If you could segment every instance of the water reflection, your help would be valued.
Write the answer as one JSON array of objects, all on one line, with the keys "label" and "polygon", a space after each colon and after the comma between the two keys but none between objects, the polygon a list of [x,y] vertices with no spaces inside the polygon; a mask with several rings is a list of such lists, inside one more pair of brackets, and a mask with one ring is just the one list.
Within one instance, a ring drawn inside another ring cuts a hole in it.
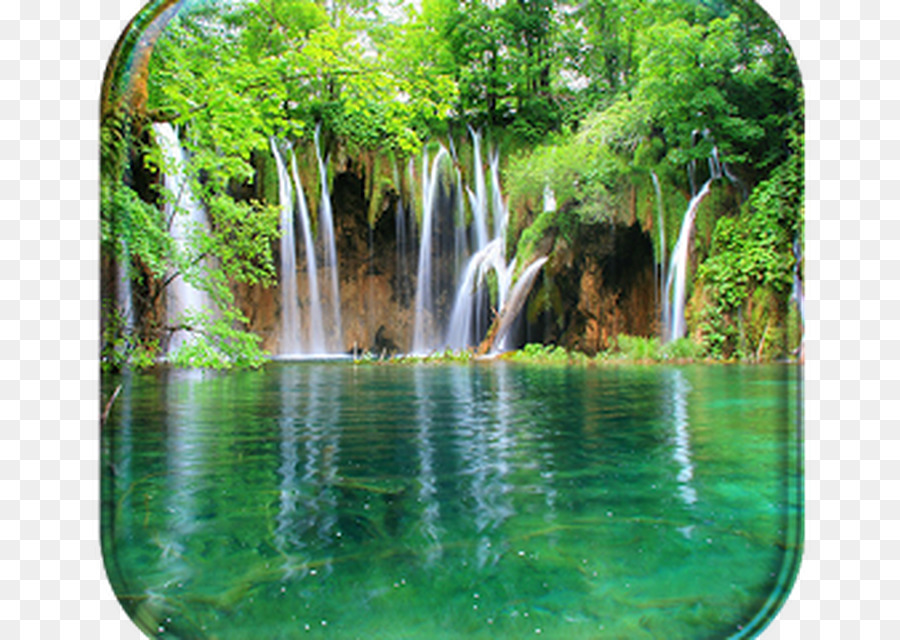
[{"label": "water reflection", "polygon": [[481,387],[485,382],[478,371],[470,369],[461,369],[455,372],[453,390],[455,428],[462,480],[467,478],[468,494],[472,500],[473,520],[478,537],[476,545],[476,561],[479,568],[495,563],[502,551],[501,545],[497,544],[495,532],[515,511],[508,496],[509,486],[506,480],[510,468],[509,459],[515,443],[510,427],[511,395],[508,369],[502,365],[491,369],[486,389]]},{"label": "water reflection", "polygon": [[441,555],[441,530],[438,524],[440,519],[440,505],[437,499],[437,478],[435,470],[435,450],[432,434],[433,425],[432,421],[435,411],[429,384],[425,381],[425,371],[419,367],[414,371],[414,385],[416,392],[416,419],[415,442],[418,465],[418,489],[417,500],[422,507],[421,518],[418,528],[425,541],[424,553],[426,566],[432,565]]},{"label": "water reflection", "polygon": [[693,505],[697,500],[697,494],[692,482],[694,473],[694,467],[691,457],[687,396],[691,389],[690,385],[685,378],[683,371],[676,369],[670,371],[671,403],[674,426],[673,451],[672,457],[679,467],[677,478],[679,496],[686,505]]},{"label": "water reflection", "polygon": [[280,464],[278,474],[280,478],[279,495],[279,507],[274,535],[275,546],[285,557],[284,567],[287,578],[291,576],[295,569],[290,554],[301,546],[300,536],[301,530],[297,525],[300,518],[297,513],[300,490],[297,479],[299,462],[298,448],[300,436],[299,424],[298,393],[300,382],[300,368],[283,368],[280,377],[280,387],[281,413],[279,417],[280,445]]},{"label": "water reflection", "polygon": [[[102,486],[104,506],[102,516],[103,527],[111,539],[105,539],[104,543],[132,540],[138,531],[133,519],[116,517],[117,513],[132,513],[138,506],[133,488],[135,480],[135,459],[133,429],[134,418],[132,404],[133,378],[129,375],[122,378],[120,390],[114,401],[112,417],[118,423],[118,428],[108,431],[113,435],[102,440],[102,458],[105,464],[102,479]],[[117,568],[108,566],[112,580],[121,580],[121,576],[113,573]]]},{"label": "water reflection", "polygon": [[167,389],[166,439],[167,447],[166,463],[168,487],[165,492],[165,520],[160,529],[158,544],[161,550],[161,566],[165,567],[165,573],[169,578],[168,583],[185,581],[191,574],[191,564],[184,561],[184,556],[191,539],[201,526],[199,496],[207,452],[203,437],[203,427],[202,412],[204,404],[198,387],[203,384],[203,372],[196,370],[174,370],[169,373]]},{"label": "water reflection", "polygon": [[756,425],[786,418],[780,397],[789,381],[767,379],[767,369],[740,370],[742,383],[694,368],[638,370],[531,368],[514,365],[360,367],[305,364],[276,365],[262,372],[219,376],[173,373],[166,376],[137,376],[125,387],[104,429],[105,509],[114,509],[103,552],[124,577],[115,587],[130,608],[173,637],[288,638],[306,627],[326,626],[329,637],[521,638],[541,630],[546,637],[724,637],[723,625],[744,621],[784,554],[781,479],[785,466],[775,429],[742,428],[751,414]]},{"label": "water reflection", "polygon": [[[328,376],[309,375],[307,382],[307,400],[305,409],[304,450],[305,455],[304,472],[300,484],[308,490],[304,506],[306,513],[302,526],[303,531],[315,528],[318,538],[326,549],[335,541],[338,501],[335,487],[338,476],[338,466],[340,454],[340,426],[337,419],[337,403],[336,398],[339,388],[329,381]],[[325,569],[330,571],[331,563],[326,559]]]}]

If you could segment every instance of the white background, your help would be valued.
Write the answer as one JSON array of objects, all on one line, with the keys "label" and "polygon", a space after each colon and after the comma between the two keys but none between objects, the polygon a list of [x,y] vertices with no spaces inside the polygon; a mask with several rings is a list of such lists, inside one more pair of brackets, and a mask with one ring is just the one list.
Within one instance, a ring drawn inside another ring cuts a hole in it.
[{"label": "white background", "polygon": [[[120,609],[106,581],[99,548],[97,315],[98,311],[98,100],[105,62],[125,24],[143,5],[136,0],[11,0],[0,5],[0,325],[0,593],[0,638],[137,639],[142,637]],[[803,73],[807,95],[807,336],[806,395],[806,540],[803,564],[790,600],[762,638],[900,638],[900,464],[900,383],[900,285],[900,138],[900,3],[766,0],[762,1],[792,43]]]}]

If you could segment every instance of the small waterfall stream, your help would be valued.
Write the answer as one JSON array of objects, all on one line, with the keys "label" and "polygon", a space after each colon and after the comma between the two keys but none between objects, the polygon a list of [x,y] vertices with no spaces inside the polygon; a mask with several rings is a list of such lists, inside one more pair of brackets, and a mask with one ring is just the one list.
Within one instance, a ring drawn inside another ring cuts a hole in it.
[{"label": "small waterfall stream", "polygon": [[280,227],[281,231],[280,244],[280,288],[281,310],[280,353],[284,355],[301,353],[301,313],[298,297],[293,195],[290,178],[281,153],[274,138],[271,138],[270,144],[277,168],[281,210]]},{"label": "small waterfall stream", "polygon": [[670,341],[684,337],[686,327],[684,314],[686,287],[686,275],[689,258],[689,243],[697,210],[702,202],[709,193],[712,182],[712,178],[702,185],[700,190],[690,201],[683,219],[680,232],[671,256],[670,266],[665,288],[665,300],[669,310],[663,315],[668,318],[668,322],[665,340]]},{"label": "small waterfall stream", "polygon": [[657,200],[658,249],[658,296],[661,319],[661,327],[665,328],[669,326],[668,311],[668,306],[665,295],[665,284],[667,279],[666,260],[666,250],[664,206],[662,196],[661,188],[657,174],[651,170],[651,176]]},{"label": "small waterfall stream", "polygon": [[[679,235],[672,253],[664,293],[665,310],[664,315],[668,320],[664,341],[671,341],[684,337],[686,328],[684,313],[685,303],[687,271],[689,264],[689,244],[697,212],[702,202],[710,192],[712,182],[723,175],[716,148],[714,146],[709,159],[709,178],[691,199],[684,215]],[[690,169],[689,173],[693,182],[694,171]]]},{"label": "small waterfall stream", "polygon": [[[153,124],[157,142],[163,153],[165,164],[164,186],[174,199],[165,203],[164,214],[169,223],[170,232],[177,253],[176,262],[179,272],[169,285],[167,291],[167,323],[173,327],[189,324],[192,315],[210,310],[211,305],[208,294],[191,283],[194,275],[205,266],[191,241],[194,234],[207,232],[208,228],[206,212],[194,195],[184,170],[187,155],[180,142],[176,129],[167,122]],[[181,347],[192,342],[195,337],[188,327],[175,329],[168,342],[167,353],[172,354]]]},{"label": "small waterfall stream", "polygon": [[303,186],[298,173],[296,157],[292,150],[291,157],[291,173],[296,193],[297,208],[301,225],[301,231],[303,235],[309,298],[309,344],[308,353],[313,354],[321,354],[328,353],[324,330],[323,312],[318,279],[318,272],[312,228],[308,206]]},{"label": "small waterfall stream", "polygon": [[[311,355],[323,355],[331,353],[324,329],[325,325],[315,243],[310,215],[305,193],[298,169],[296,155],[292,149],[288,149],[286,158],[273,138],[271,145],[278,173],[280,202],[282,207],[281,228],[281,280],[280,284],[282,308],[281,315],[281,338],[279,352],[280,356]],[[299,219],[302,240],[308,298],[302,307],[299,300],[297,270],[297,248],[298,238],[296,224]],[[304,318],[303,307],[306,313]]]},{"label": "small waterfall stream", "polygon": [[334,228],[334,223],[327,170],[327,163],[323,157],[321,142],[321,122],[315,129],[315,147],[320,177],[321,193],[321,201],[319,215],[319,229],[324,247],[324,257],[321,265],[328,270],[330,287],[329,292],[333,324],[332,328],[333,334],[328,338],[329,351],[343,351],[343,336],[341,316],[341,302],[339,290],[339,279]]},{"label": "small waterfall stream", "polygon": [[135,325],[135,314],[132,297],[132,285],[130,271],[130,254],[127,242],[123,237],[120,251],[115,263],[116,289],[116,296],[117,308],[120,314],[125,335],[130,335]]},{"label": "small waterfall stream", "polygon": [[439,180],[440,162],[449,155],[442,145],[429,167],[429,158],[426,150],[423,155],[422,195],[423,199],[421,234],[416,286],[414,328],[412,347],[412,353],[422,355],[435,348],[435,314],[433,294],[433,278],[432,251],[435,209]]}]

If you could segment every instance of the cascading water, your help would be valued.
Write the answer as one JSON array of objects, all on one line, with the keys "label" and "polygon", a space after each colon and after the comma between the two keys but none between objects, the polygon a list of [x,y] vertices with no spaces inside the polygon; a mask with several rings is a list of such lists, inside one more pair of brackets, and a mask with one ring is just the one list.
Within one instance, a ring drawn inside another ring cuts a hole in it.
[{"label": "cascading water", "polygon": [[797,235],[792,244],[792,252],[795,259],[792,280],[792,284],[791,299],[795,301],[800,316],[801,332],[805,326],[805,318],[803,284],[801,277],[801,266],[803,263],[803,249],[801,241],[801,237]]},{"label": "cascading water", "polygon": [[492,196],[492,207],[494,234],[494,238],[501,238],[505,248],[505,234],[508,220],[507,211],[500,186],[499,172],[500,156],[498,148],[494,150],[490,155],[489,161],[491,177]]},{"label": "cascading water", "polygon": [[665,340],[670,341],[684,337],[686,328],[684,313],[686,286],[686,278],[689,256],[689,243],[697,211],[702,202],[710,192],[712,182],[722,175],[721,166],[718,159],[717,151],[714,146],[709,161],[710,177],[690,201],[683,219],[680,232],[671,256],[664,296],[664,301],[667,308],[664,314],[668,319]]},{"label": "cascading water", "polygon": [[470,189],[469,193],[475,228],[476,251],[482,250],[489,241],[487,226],[488,205],[485,176],[481,159],[481,138],[479,133],[470,127],[469,131],[473,141],[475,188],[474,194]]},{"label": "cascading water", "polygon": [[678,239],[672,253],[665,290],[665,300],[668,306],[668,310],[665,314],[669,320],[667,328],[666,340],[671,341],[684,337],[685,329],[684,311],[686,287],[686,273],[688,265],[690,238],[696,213],[702,201],[709,194],[712,178],[705,183],[697,194],[691,199],[684,217]]},{"label": "cascading water", "polygon": [[280,227],[281,231],[280,244],[281,260],[280,258],[281,330],[279,347],[281,354],[301,354],[301,313],[298,298],[293,196],[290,178],[284,161],[274,138],[270,138],[270,144],[277,168],[281,209]]},{"label": "cascading water", "polygon": [[117,308],[121,318],[126,336],[131,333],[135,324],[135,316],[132,298],[132,285],[129,271],[130,255],[127,242],[123,239],[121,245],[120,252],[115,264],[116,272],[116,284]]},{"label": "cascading water", "polygon": [[153,126],[157,142],[162,150],[165,166],[164,186],[174,199],[166,202],[164,212],[177,253],[176,262],[179,270],[167,288],[167,321],[170,326],[177,327],[172,333],[166,351],[171,354],[184,345],[192,343],[194,336],[190,331],[191,315],[210,311],[209,296],[190,282],[205,265],[191,241],[193,235],[207,231],[208,225],[205,210],[195,198],[184,170],[186,162],[186,154],[180,143],[176,129],[169,123],[157,123]]},{"label": "cascading water", "polygon": [[309,332],[308,353],[313,354],[323,354],[328,353],[327,343],[325,338],[323,314],[318,277],[318,272],[311,221],[304,189],[298,173],[296,157],[292,150],[291,155],[291,173],[295,189],[297,206],[304,242],[309,298]]},{"label": "cascading water", "polygon": [[315,129],[315,147],[320,177],[321,193],[321,202],[319,216],[319,228],[324,247],[324,258],[321,265],[329,271],[330,291],[330,301],[332,308],[333,329],[334,333],[328,341],[333,350],[340,351],[343,347],[343,335],[341,317],[341,305],[339,289],[338,264],[334,231],[334,223],[327,172],[327,164],[324,160],[320,142],[321,122]]},{"label": "cascading water", "polygon": [[535,260],[522,272],[515,285],[510,292],[508,300],[501,310],[497,329],[491,349],[491,354],[497,354],[509,350],[509,335],[512,324],[521,311],[529,294],[540,269],[547,261],[548,257],[542,257]]},{"label": "cascading water", "polygon": [[[493,272],[495,276],[497,310],[504,310],[511,293],[515,259],[505,263],[505,240],[508,216],[500,184],[500,154],[495,150],[489,154],[490,195],[481,153],[481,136],[470,127],[474,157],[472,175],[475,189],[463,185],[458,163],[454,161],[455,193],[455,210],[449,211],[438,202],[441,161],[451,154],[442,146],[432,161],[426,150],[422,159],[422,217],[415,301],[415,314],[412,353],[421,355],[441,348],[466,349],[483,340],[491,320],[487,309],[490,299],[488,288],[488,275]],[[454,247],[453,305],[448,316],[440,318],[445,312],[436,308],[435,299],[440,294],[435,291],[437,274],[433,255],[440,245],[437,236],[441,235],[436,218],[452,223]],[[530,265],[522,277],[528,276],[522,297],[527,295],[540,266]],[[471,226],[466,224],[462,198],[467,191],[472,214]],[[524,298],[512,315],[511,321],[524,303]],[[471,234],[471,256],[468,241]]]},{"label": "cascading water", "polygon": [[462,278],[457,290],[453,308],[451,314],[446,343],[450,349],[462,349],[466,348],[479,338],[479,327],[475,326],[478,318],[476,306],[481,299],[480,286],[490,269],[496,265],[500,249],[500,240],[494,240],[472,256],[464,269]]},{"label": "cascading water", "polygon": [[655,172],[651,171],[651,176],[657,200],[658,250],[658,266],[659,272],[658,277],[659,305],[661,317],[661,326],[665,328],[669,326],[668,313],[668,305],[665,298],[665,286],[667,278],[666,261],[666,252],[664,208],[660,184],[657,176]]},{"label": "cascading water", "polygon": [[414,326],[412,354],[424,354],[435,347],[434,340],[434,315],[432,253],[434,218],[439,180],[440,162],[448,155],[446,150],[442,145],[433,161],[429,171],[429,158],[426,150],[423,155],[423,203],[420,245],[416,287]]},{"label": "cascading water", "polygon": [[557,204],[554,190],[547,184],[544,189],[543,196],[543,213],[553,212],[557,210]]},{"label": "cascading water", "polygon": [[481,157],[481,136],[470,127],[469,131],[473,141],[475,192],[469,191],[470,203],[472,208],[476,242],[476,249],[466,265],[456,294],[447,332],[446,345],[453,349],[465,349],[481,339],[486,329],[484,303],[487,297],[485,289],[486,277],[492,269],[496,275],[497,287],[497,308],[502,309],[506,301],[515,267],[515,260],[505,264],[505,241],[507,222],[507,215],[499,180],[499,152],[495,151],[490,156],[489,164],[491,175],[493,225],[494,235],[488,242],[488,201],[484,168]]}]

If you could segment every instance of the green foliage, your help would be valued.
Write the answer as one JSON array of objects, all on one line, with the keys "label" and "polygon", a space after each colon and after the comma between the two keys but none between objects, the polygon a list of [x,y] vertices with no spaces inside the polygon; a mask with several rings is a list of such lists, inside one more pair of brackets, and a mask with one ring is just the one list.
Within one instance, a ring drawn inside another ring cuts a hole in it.
[{"label": "green foliage", "polygon": [[116,188],[107,182],[101,185],[101,243],[105,250],[118,256],[123,246],[153,275],[159,277],[165,273],[168,255],[172,249],[172,240],[167,231],[167,222],[159,209],[143,200],[132,188],[123,185]]},{"label": "green foliage", "polygon": [[[570,218],[560,214],[557,210],[541,212],[531,224],[523,230],[519,238],[516,250],[519,265],[529,264],[533,259],[539,242],[547,235],[551,228],[556,227],[561,223],[571,219]],[[563,231],[564,236],[568,234]]]},{"label": "green foliage", "polygon": [[279,219],[279,209],[274,206],[265,206],[257,202],[251,203],[238,202],[226,195],[218,195],[209,202],[209,211],[212,222],[212,240],[215,246],[213,252],[221,262],[222,273],[237,282],[268,285],[275,283],[276,277],[272,251],[273,240],[277,235]]},{"label": "green foliage", "polygon": [[664,344],[657,336],[649,337],[620,334],[615,339],[613,347],[606,352],[597,355],[600,360],[642,363],[680,361],[691,361],[704,357],[704,347],[687,338],[681,338]]},{"label": "green foliage", "polygon": [[792,244],[801,229],[803,209],[802,158],[795,154],[775,170],[770,178],[757,185],[739,217],[722,217],[716,224],[710,256],[699,267],[697,277],[703,286],[704,306],[702,311],[701,328],[711,354],[717,357],[756,358],[766,325],[774,327],[774,334],[765,336],[770,345],[784,345],[788,335],[784,333],[784,315],[793,280],[795,261]]},{"label": "green foliage", "polygon": [[[627,159],[618,154],[605,136],[610,130],[600,119],[590,121],[580,134],[558,137],[548,144],[536,147],[533,151],[519,154],[510,161],[508,171],[512,207],[539,209],[546,188],[552,189],[558,204],[553,220],[569,235],[579,224],[590,223],[611,218],[617,206],[620,196],[620,181],[629,171]],[[544,230],[550,227],[547,217],[539,223]]]},{"label": "green foliage", "polygon": [[664,360],[694,360],[704,356],[704,350],[703,345],[698,344],[688,338],[681,338],[670,342],[662,346],[662,356]]},{"label": "green foliage", "polygon": [[234,327],[238,324],[247,322],[245,318],[232,309],[226,309],[219,318],[207,312],[188,313],[183,320],[184,324],[192,328],[193,338],[185,343],[173,353],[169,355],[169,363],[175,366],[217,369],[240,368],[257,368],[266,362],[266,354],[260,350],[261,337]]},{"label": "green foliage", "polygon": [[516,362],[523,362],[556,365],[584,365],[589,364],[590,358],[581,352],[569,351],[562,346],[531,343],[525,345],[522,349],[504,354],[503,359]]},{"label": "green foliage", "polygon": [[105,322],[102,333],[100,359],[102,371],[118,371],[126,366],[132,347],[129,337],[125,331],[126,323],[125,319],[121,312],[112,305],[107,304],[104,312]]},{"label": "green foliage", "polygon": [[616,337],[613,353],[613,357],[637,362],[644,361],[658,361],[662,359],[661,342],[658,337],[644,337],[622,334]]},{"label": "green foliage", "polygon": [[[425,355],[406,355],[391,360],[391,362],[414,365],[419,364],[433,364],[452,363],[463,364],[471,362],[475,359],[474,351],[470,349],[462,349],[458,350],[450,349],[441,350]],[[382,360],[374,356],[370,357],[364,356],[355,361],[363,363],[382,362]]]},{"label": "green foliage", "polygon": [[156,365],[159,355],[159,342],[158,338],[142,339],[133,332],[129,332],[125,318],[119,309],[110,303],[105,305],[103,316],[105,320],[101,338],[100,362],[102,372],[117,372],[129,367],[136,369],[146,369]]}]

